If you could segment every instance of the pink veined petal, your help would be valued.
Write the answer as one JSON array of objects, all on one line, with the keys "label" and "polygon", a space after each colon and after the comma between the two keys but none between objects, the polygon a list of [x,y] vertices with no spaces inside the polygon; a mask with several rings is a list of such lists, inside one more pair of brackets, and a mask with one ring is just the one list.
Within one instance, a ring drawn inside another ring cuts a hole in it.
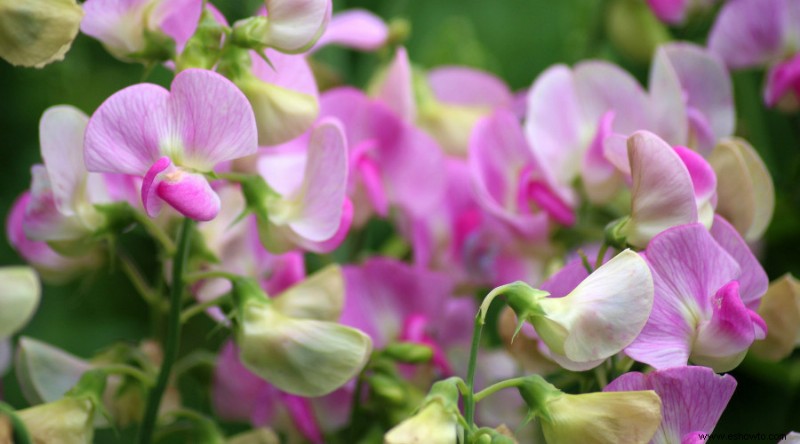
[{"label": "pink veined petal", "polygon": [[469,106],[484,106],[490,108],[495,108],[499,107],[510,108],[514,99],[512,94],[507,85],[499,78],[489,73],[471,68],[458,66],[445,66],[431,70],[428,74],[428,83],[437,99],[445,103]]},{"label": "pink veined petal", "polygon": [[545,235],[548,221],[546,213],[526,214],[516,211],[519,181],[524,170],[528,170],[529,179],[540,179],[542,175],[524,137],[516,119],[510,111],[498,110],[494,114],[479,121],[476,125],[470,138],[469,151],[469,163],[472,173],[477,199],[481,206],[488,212],[511,226],[525,236],[533,238]]},{"label": "pink veined petal", "polygon": [[[310,132],[281,146],[293,145],[291,150],[281,150],[274,147],[262,151],[258,160],[257,170],[271,188],[283,196],[290,195],[302,186],[308,155],[306,151]],[[301,149],[294,151],[294,146]]]},{"label": "pink veined petal", "polygon": [[709,49],[720,56],[730,68],[736,69],[756,66],[764,64],[780,54],[783,49],[783,41],[786,30],[783,17],[787,15],[787,0],[738,0],[724,3],[709,34],[708,43]]},{"label": "pink veined petal", "polygon": [[688,4],[688,0],[646,0],[651,9],[658,19],[666,23],[673,24],[679,24],[684,20]]},{"label": "pink veined petal", "polygon": [[346,194],[347,176],[347,147],[342,127],[336,119],[324,119],[313,129],[309,143],[308,154],[303,183],[293,200],[298,198],[299,212],[287,222],[294,232],[311,241],[319,242],[328,240],[335,235],[340,225],[343,206]]},{"label": "pink veined petal", "polygon": [[329,239],[324,241],[316,242],[297,236],[293,236],[293,242],[304,250],[316,253],[323,254],[329,253],[338,248],[347,236],[352,225],[354,214],[354,207],[351,200],[346,197],[342,208],[341,221],[335,234]]},{"label": "pink veined petal", "polygon": [[362,9],[350,9],[333,15],[325,31],[311,51],[316,51],[324,46],[333,44],[364,51],[373,51],[378,49],[386,43],[389,35],[389,28],[381,18],[369,11]]},{"label": "pink veined petal", "polygon": [[180,213],[189,218],[200,221],[212,220],[219,213],[221,206],[220,198],[212,188],[204,176],[200,174],[187,172],[179,169],[169,172],[164,172],[157,184],[156,194]]},{"label": "pink veined petal", "polygon": [[160,150],[163,155],[169,155],[178,165],[193,168],[200,171],[210,171],[217,163],[254,154],[257,150],[257,133],[255,119],[252,109],[246,97],[234,84],[219,74],[210,71],[198,69],[188,69],[179,73],[172,82],[171,91],[167,106],[156,112],[148,113],[145,124],[157,128]]},{"label": "pink veined petal", "polygon": [[746,308],[739,295],[739,283],[734,280],[721,287],[714,296],[711,305],[713,315],[698,326],[697,336],[694,342],[690,359],[704,365],[712,367],[717,371],[728,371],[735,367],[744,358],[744,354],[755,339],[755,330],[751,315],[752,311]]},{"label": "pink veined petal", "polygon": [[[692,110],[700,114],[703,121],[707,122],[712,134],[712,140],[697,144],[700,152],[705,155],[709,154],[718,140],[732,135],[735,124],[735,112],[732,86],[730,76],[723,62],[716,54],[696,45],[685,43],[678,43],[662,46],[659,50],[670,65],[676,75],[682,91],[686,98],[686,103],[690,120]],[[698,137],[698,142],[703,142],[703,137]]]},{"label": "pink veined petal", "polygon": [[159,135],[154,127],[148,125],[148,116],[152,110],[166,108],[170,93],[162,87],[150,84],[138,84],[126,88],[116,93],[106,100],[95,112],[90,119],[86,129],[84,144],[85,149],[84,156],[87,170],[92,171],[118,173],[143,176],[154,162],[162,156],[159,147]]},{"label": "pink veined petal", "polygon": [[718,421],[732,396],[737,384],[731,375],[717,375],[711,368],[698,366],[681,366],[647,373],[631,372],[618,377],[603,389],[607,392],[626,391],[655,390],[662,402],[662,421],[650,444],[668,444],[707,441],[686,441],[690,434],[697,436],[712,433]]},{"label": "pink veined petal", "polygon": [[627,140],[627,136],[618,133],[614,133],[606,136],[602,143],[603,156],[630,182],[631,176],[631,171],[630,160],[628,157]]},{"label": "pink veined petal", "polygon": [[654,120],[655,132],[667,142],[672,145],[685,145],[688,140],[687,96],[682,87],[678,72],[665,51],[657,51],[654,57],[649,76],[649,88],[651,100],[651,108]]},{"label": "pink veined petal", "polygon": [[380,101],[404,120],[407,122],[414,122],[417,113],[416,104],[413,91],[412,72],[409,58],[406,50],[403,46],[397,49],[394,59],[387,68],[381,83],[374,94],[375,98]]},{"label": "pink veined petal", "polygon": [[49,177],[56,206],[61,213],[69,216],[75,214],[73,205],[78,193],[80,193],[88,174],[84,162],[84,133],[89,117],[76,108],[64,105],[48,108],[42,116],[39,126],[41,152]]},{"label": "pink veined petal", "polygon": [[767,274],[742,237],[730,223],[720,216],[715,216],[710,232],[717,243],[729,254],[734,258],[741,268],[741,274],[736,278],[740,285],[739,292],[743,303],[751,310],[757,310],[761,297],[766,293],[769,283]]},{"label": "pink veined petal", "polygon": [[721,248],[701,224],[690,224],[671,228],[652,239],[647,248],[645,256],[651,269],[655,286],[655,299],[651,316],[638,338],[626,350],[627,354],[638,361],[646,363],[660,369],[673,366],[687,365],[693,338],[699,322],[710,318],[712,313],[711,299],[717,290],[740,274],[740,269],[733,258]]},{"label": "pink veined petal", "polygon": [[99,40],[116,55],[123,57],[144,49],[144,42],[143,33],[145,26],[145,13],[150,0],[87,0],[83,5],[85,14],[80,27],[82,32]]},{"label": "pink veined petal", "polygon": [[249,421],[259,398],[259,394],[268,384],[257,376],[253,374],[242,365],[238,357],[238,351],[233,341],[228,341],[222,348],[219,353],[214,371],[212,393],[212,400],[215,412],[221,418],[227,420]]},{"label": "pink veined petal", "polygon": [[676,145],[674,149],[687,169],[691,178],[696,198],[698,202],[705,202],[711,199],[716,192],[716,175],[713,169],[705,159],[698,153],[690,149]]},{"label": "pink veined petal", "polygon": [[318,38],[323,34],[326,27],[331,18],[332,4],[331,0],[265,0],[268,17],[268,29],[266,39],[268,45],[282,52],[295,53],[302,52],[311,47]]},{"label": "pink veined petal", "polygon": [[525,121],[525,134],[541,164],[550,167],[559,183],[569,183],[579,170],[582,151],[580,144],[582,116],[572,73],[565,65],[557,65],[546,70],[535,81],[528,94],[528,106]]},{"label": "pink veined petal", "polygon": [[628,154],[630,161],[633,184],[631,194],[631,218],[628,224],[628,242],[635,246],[644,247],[654,236],[668,228],[698,221],[698,211],[691,176],[675,150],[652,133],[642,131],[634,134],[628,140]]},{"label": "pink veined petal", "polygon": [[141,197],[144,208],[148,216],[155,217],[159,214],[162,206],[162,202],[157,196],[158,185],[160,181],[159,175],[165,171],[174,171],[176,170],[169,157],[164,156],[157,160],[147,171],[144,177],[141,189]]},{"label": "pink veined petal", "polygon": [[767,79],[767,84],[764,93],[764,100],[767,105],[771,107],[776,106],[783,97],[790,94],[800,97],[800,52],[791,59],[778,64],[770,68]]},{"label": "pink veined petal", "polygon": [[30,239],[44,241],[74,240],[89,234],[89,229],[82,224],[80,218],[75,214],[68,216],[60,212],[56,205],[55,197],[50,182],[49,176],[44,166],[39,164],[32,167],[32,182],[30,195],[31,197],[25,209],[24,226],[25,233]]}]

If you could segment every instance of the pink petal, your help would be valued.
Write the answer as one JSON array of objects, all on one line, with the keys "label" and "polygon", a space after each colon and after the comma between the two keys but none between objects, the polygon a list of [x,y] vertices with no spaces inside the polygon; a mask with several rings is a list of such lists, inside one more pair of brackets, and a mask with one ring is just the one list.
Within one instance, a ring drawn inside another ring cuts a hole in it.
[{"label": "pink petal", "polygon": [[666,23],[675,24],[679,24],[684,20],[688,4],[688,0],[646,0],[651,9],[658,19]]},{"label": "pink petal", "polygon": [[333,44],[364,51],[375,51],[385,44],[389,36],[389,28],[381,18],[369,11],[362,9],[349,9],[333,15],[324,33],[311,51],[315,51],[324,46]]},{"label": "pink petal", "polygon": [[715,173],[713,169],[705,159],[701,155],[694,151],[677,145],[674,149],[688,171],[691,178],[694,191],[698,203],[709,201],[715,194],[717,182]]},{"label": "pink petal", "polygon": [[164,173],[157,187],[157,195],[186,217],[200,221],[212,220],[219,212],[221,205],[219,197],[214,191],[204,176],[196,173],[190,173],[180,170]]},{"label": "pink petal", "polygon": [[161,200],[157,198],[158,183],[160,182],[159,175],[165,171],[173,171],[176,169],[170,159],[171,158],[165,156],[160,158],[149,168],[144,176],[141,191],[141,199],[146,212],[151,217],[156,217],[160,212],[162,204]]},{"label": "pink petal", "polygon": [[[620,178],[613,163],[606,158],[604,146],[604,142],[612,133],[612,126],[615,116],[614,111],[607,111],[601,118],[597,127],[597,131],[583,159],[581,171],[585,190],[591,199],[603,202],[613,197],[617,190]],[[627,152],[624,158],[627,164]]]},{"label": "pink petal", "polygon": [[712,317],[712,297],[718,289],[738,276],[740,270],[734,259],[721,248],[701,224],[690,224],[672,228],[653,238],[648,245],[645,255],[652,272],[655,288],[655,299],[651,316],[640,335],[625,351],[632,358],[660,369],[672,366],[687,365],[698,321]]},{"label": "pink petal", "polygon": [[652,133],[642,131],[634,134],[628,140],[628,155],[630,160],[633,184],[631,202],[631,217],[628,230],[628,242],[633,245],[643,247],[657,234],[671,227],[696,222],[699,218],[691,176],[680,158],[672,148]]},{"label": "pink petal", "polygon": [[703,153],[708,155],[718,140],[732,135],[735,124],[735,112],[731,79],[723,62],[717,55],[701,47],[685,43],[679,43],[662,46],[659,51],[668,62],[675,73],[683,93],[686,98],[686,105],[689,110],[696,110],[707,121],[713,136],[710,143],[701,144],[697,147]]},{"label": "pink petal", "polygon": [[330,239],[319,242],[310,241],[304,238],[298,236],[292,240],[304,250],[321,254],[326,254],[331,252],[340,246],[349,233],[352,225],[354,214],[354,208],[350,198],[345,198],[342,208],[341,220],[337,231]]},{"label": "pink petal", "polygon": [[294,55],[284,54],[271,49],[266,49],[265,54],[273,66],[268,65],[261,57],[251,52],[252,71],[254,75],[265,82],[317,98],[318,94],[317,84],[310,66],[307,59],[304,55]]},{"label": "pink petal", "polygon": [[157,2],[150,18],[150,23],[157,23],[161,30],[175,41],[178,52],[182,49],[185,44],[194,33],[200,20],[204,2],[201,0],[170,0]]},{"label": "pink petal", "polygon": [[33,165],[32,170],[32,181],[30,199],[25,209],[24,228],[26,236],[33,240],[50,241],[75,240],[88,235],[90,231],[76,214],[69,216],[61,213],[57,207],[55,198],[47,171],[43,165]]},{"label": "pink petal", "polygon": [[649,79],[649,87],[651,98],[651,108],[655,125],[654,132],[672,145],[686,145],[688,140],[688,127],[686,95],[682,87],[678,72],[665,51],[657,51],[652,64]]},{"label": "pink petal", "polygon": [[330,20],[332,7],[331,0],[265,0],[269,20],[266,40],[268,45],[282,52],[297,53],[307,50],[321,36]]},{"label": "pink petal", "polygon": [[662,423],[650,443],[657,444],[669,444],[679,442],[692,432],[711,434],[732,396],[737,384],[731,375],[717,375],[711,368],[696,366],[682,366],[646,373],[632,372],[624,374],[610,383],[603,391],[628,391],[655,390],[662,402]]},{"label": "pink petal", "polygon": [[87,126],[84,144],[85,167],[90,171],[109,172],[143,176],[154,162],[162,156],[159,147],[159,136],[156,129],[148,124],[148,115],[155,110],[165,108],[169,99],[169,92],[162,87],[150,84],[139,84],[125,88],[104,101],[91,117]]},{"label": "pink petal", "polygon": [[744,68],[764,64],[781,53],[782,49],[784,34],[786,30],[783,17],[787,15],[787,0],[738,0],[725,3],[718,15],[709,35],[708,42],[709,49],[719,55],[731,69]]},{"label": "pink petal", "polygon": [[507,85],[499,78],[489,73],[471,68],[458,66],[445,66],[431,70],[428,74],[428,83],[437,99],[445,103],[469,106],[483,106],[491,109],[499,107],[510,108],[513,101],[513,96]]},{"label": "pink petal", "polygon": [[751,310],[757,309],[760,299],[766,292],[769,285],[767,274],[744,240],[732,225],[720,216],[715,216],[710,233],[718,244],[729,254],[734,258],[741,268],[741,273],[736,280],[740,283],[739,293],[743,303]]},{"label": "pink petal", "polygon": [[253,374],[242,365],[238,357],[238,351],[233,341],[228,341],[220,351],[214,371],[212,394],[212,399],[215,412],[221,419],[228,420],[249,421],[259,399],[259,394],[268,384],[257,376]]},{"label": "pink petal", "polygon": [[557,65],[543,72],[535,81],[528,94],[528,105],[525,123],[525,134],[541,163],[551,169],[559,182],[568,184],[578,172],[580,164],[579,157],[582,153],[580,145],[581,127],[581,112],[572,74],[567,66]]},{"label": "pink petal", "polygon": [[347,148],[342,127],[336,119],[324,119],[313,129],[309,143],[308,154],[303,183],[297,194],[300,213],[292,217],[289,226],[299,235],[309,240],[318,242],[327,240],[335,235],[340,226],[343,206],[346,194],[347,174]]},{"label": "pink petal", "polygon": [[49,177],[55,204],[59,211],[66,215],[74,214],[74,202],[79,193],[82,193],[87,174],[86,168],[83,157],[84,149],[84,134],[88,121],[88,117],[78,109],[70,106],[63,105],[48,108],[42,116],[39,126],[41,152]]},{"label": "pink petal", "polygon": [[744,358],[744,354],[755,339],[755,330],[752,322],[751,311],[746,308],[739,295],[739,283],[734,280],[721,287],[716,293],[711,304],[712,316],[698,326],[697,335],[693,345],[691,359],[703,365],[707,365],[718,371],[728,371],[735,367]]},{"label": "pink petal", "polygon": [[301,434],[312,443],[317,444],[324,443],[323,437],[311,406],[310,399],[284,393],[280,393],[280,399],[284,407],[295,425]]},{"label": "pink petal", "polygon": [[143,34],[145,26],[145,14],[150,0],[88,0],[82,5],[85,15],[81,23],[81,31],[85,34],[93,37],[100,41],[113,53],[119,57],[124,57],[144,49],[144,43]]},{"label": "pink petal", "polygon": [[405,48],[401,47],[397,49],[394,58],[388,67],[380,84],[374,94],[375,98],[387,106],[405,121],[410,122],[414,122],[417,112],[413,89],[412,74],[411,66],[407,52]]},{"label": "pink petal", "polygon": [[781,100],[785,96],[794,94],[795,97],[800,97],[800,54],[797,54],[791,59],[773,66],[768,72],[767,83],[764,93],[764,101],[768,106],[773,107],[777,105]]},{"label": "pink petal", "polygon": [[[146,124],[157,128],[162,154],[171,156],[178,165],[185,166],[201,171],[210,171],[217,163],[254,154],[257,150],[257,133],[254,114],[246,97],[235,85],[221,75],[210,71],[197,69],[189,69],[179,73],[172,82],[168,106],[147,116]],[[186,156],[182,159],[175,158],[171,150],[178,150]],[[174,148],[171,144],[179,145]]]}]

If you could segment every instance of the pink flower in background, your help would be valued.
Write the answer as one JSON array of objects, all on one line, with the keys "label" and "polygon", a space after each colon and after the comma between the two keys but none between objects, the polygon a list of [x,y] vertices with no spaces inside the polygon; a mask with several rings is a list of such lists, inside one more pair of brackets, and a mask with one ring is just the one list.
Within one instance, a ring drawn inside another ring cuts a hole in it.
[{"label": "pink flower in background", "polygon": [[389,29],[385,22],[378,16],[367,10],[361,9],[349,9],[333,15],[325,31],[314,46],[309,52],[314,52],[328,45],[338,45],[363,51],[374,51],[385,45],[389,37]]},{"label": "pink flower in background", "polygon": [[655,390],[662,402],[662,420],[658,430],[650,441],[651,444],[698,444],[706,442],[703,435],[712,433],[719,419],[732,396],[737,384],[735,379],[729,375],[717,375],[711,368],[695,366],[686,366],[654,371],[646,374],[635,372],[627,373],[617,378],[604,388],[604,392],[651,390]]},{"label": "pink flower in background", "polygon": [[341,124],[334,118],[325,118],[315,125],[308,135],[266,152],[258,159],[257,170],[276,194],[265,202],[269,227],[261,226],[261,239],[271,251],[284,252],[298,246],[310,251],[321,252],[330,252],[341,243],[349,230],[352,219],[352,206],[347,197],[348,165],[348,146]]},{"label": "pink flower in background", "polygon": [[625,351],[630,357],[659,369],[685,365],[690,361],[700,365],[708,366],[719,372],[735,368],[742,360],[753,340],[765,338],[766,325],[754,310],[767,287],[766,275],[734,229],[718,217],[710,234],[701,224],[683,225],[669,229],[651,240],[644,254],[652,271],[656,294],[652,314],[641,334]]},{"label": "pink flower in background", "polygon": [[305,52],[312,47],[323,34],[331,19],[332,7],[332,0],[263,0],[264,6],[258,14],[267,16],[266,25],[261,29],[258,38],[265,46],[273,48],[283,53],[296,54]]},{"label": "pink flower in background", "polygon": [[350,171],[348,179],[348,193],[354,204],[354,225],[362,226],[371,214],[388,217],[390,205],[414,216],[422,217],[439,204],[445,186],[443,174],[444,158],[437,144],[420,130],[404,122],[382,104],[370,99],[360,91],[350,88],[338,88],[326,92],[321,99],[321,117],[334,117],[339,120],[344,128],[348,146]]},{"label": "pink flower in background", "polygon": [[152,84],[133,85],[114,94],[101,105],[90,120],[86,131],[85,148],[85,161],[88,170],[144,176],[141,197],[147,214],[152,217],[156,216],[165,202],[187,217],[198,220],[211,220],[219,213],[220,201],[203,174],[211,172],[216,164],[253,154],[257,151],[255,122],[252,109],[243,94],[229,81],[217,74],[209,71],[191,69],[179,73],[172,82],[171,92]]},{"label": "pink flower in background", "polygon": [[99,40],[111,54],[123,60],[140,57],[147,58],[146,51],[153,50],[152,46],[165,45],[164,38],[172,40],[179,51],[194,32],[201,16],[203,4],[203,0],[87,0],[83,5],[85,16],[81,24],[82,32]]},{"label": "pink flower in background", "polygon": [[708,9],[718,0],[647,0],[647,4],[659,20],[671,25],[678,25],[685,22],[689,14],[695,10]]},{"label": "pink flower in background", "polygon": [[764,93],[764,102],[771,108],[785,103],[787,109],[796,110],[796,102],[800,95],[800,57],[796,57],[800,45],[800,35],[796,31],[800,23],[800,4],[793,0],[737,0],[725,2],[710,33],[708,40],[709,49],[720,56],[730,69],[742,69],[762,66],[768,68],[767,81]]},{"label": "pink flower in background", "polygon": [[515,117],[510,111],[499,110],[490,116],[478,122],[470,141],[469,162],[478,201],[487,213],[513,230],[516,235],[528,240],[540,241],[547,238],[551,222],[569,227],[576,222],[572,203],[574,199],[569,189],[557,186],[550,169],[551,165],[541,163],[529,146]]}]

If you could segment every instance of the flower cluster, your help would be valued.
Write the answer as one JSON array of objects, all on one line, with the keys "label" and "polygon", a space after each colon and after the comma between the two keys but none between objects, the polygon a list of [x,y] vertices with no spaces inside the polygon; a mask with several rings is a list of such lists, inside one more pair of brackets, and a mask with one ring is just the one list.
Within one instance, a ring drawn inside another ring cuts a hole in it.
[{"label": "flower cluster", "polygon": [[[52,106],[42,115],[39,130],[42,163],[32,167],[30,188],[16,200],[6,220],[9,242],[29,265],[0,268],[0,374],[14,361],[19,386],[32,407],[17,411],[1,402],[0,441],[13,434],[21,442],[91,443],[95,428],[137,426],[139,443],[177,433],[187,442],[261,442],[514,443],[695,443],[712,433],[738,383],[730,374],[751,351],[763,360],[780,361],[800,345],[800,284],[789,274],[771,284],[756,253],[776,207],[772,179],[756,148],[739,136],[730,69],[768,65],[765,105],[794,112],[800,95],[800,57],[796,56],[800,5],[793,0],[731,0],[722,6],[705,45],[671,41],[652,50],[647,86],[621,67],[603,59],[555,65],[538,75],[527,90],[514,91],[495,75],[462,65],[426,69],[413,63],[403,44],[408,29],[361,9],[333,13],[332,0],[265,0],[255,15],[231,22],[209,2],[198,0],[58,0],[59,15],[34,0],[21,0],[13,7],[0,0],[0,56],[17,65],[38,66],[63,58],[78,30],[98,41],[115,59],[173,73],[169,87],[141,82],[114,93],[89,115],[70,105]],[[86,360],[30,337],[12,338],[34,316],[41,292],[39,280],[59,284],[102,269],[122,270],[163,325],[163,340],[116,344]],[[314,54],[328,44],[368,53],[382,62],[364,89],[325,79],[332,69]],[[228,334],[214,350],[180,351],[181,326],[203,315]],[[714,1],[647,1],[657,18],[676,27],[695,14],[710,14]],[[201,402],[186,395],[180,379],[194,366],[210,366]],[[126,253],[125,239],[144,235],[152,240],[157,257],[141,259]],[[616,20],[638,18],[622,0],[613,5]],[[226,436],[236,422],[253,428],[238,437]],[[491,344],[481,334],[490,327],[499,333]]]}]

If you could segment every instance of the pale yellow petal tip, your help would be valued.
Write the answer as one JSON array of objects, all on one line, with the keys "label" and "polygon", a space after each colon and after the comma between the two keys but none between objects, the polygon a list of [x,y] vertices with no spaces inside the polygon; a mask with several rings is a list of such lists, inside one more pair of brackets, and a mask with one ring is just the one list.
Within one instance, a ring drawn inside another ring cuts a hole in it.
[{"label": "pale yellow petal tip", "polygon": [[93,424],[95,409],[92,401],[86,398],[69,398],[35,406],[17,412],[18,416],[25,424],[35,443],[47,443],[56,442],[64,444],[78,444],[91,443],[94,431]]},{"label": "pale yellow petal tip", "polygon": [[613,392],[606,392],[558,396],[547,402],[547,406],[550,420],[542,419],[542,426],[545,437],[548,444],[587,443],[596,443],[643,444],[649,442],[656,432],[661,422],[661,400],[655,392],[651,391]]},{"label": "pale yellow petal tip", "polygon": [[227,444],[280,444],[280,440],[277,434],[269,428],[260,428],[241,433],[232,437],[227,440]]},{"label": "pale yellow petal tip", "polygon": [[779,361],[790,355],[795,348],[800,344],[800,282],[789,273],[771,283],[765,295],[762,297],[758,312],[767,324],[768,329],[766,339],[755,342],[751,349],[755,355],[761,358],[773,361]]},{"label": "pale yellow petal tip", "polygon": [[7,267],[0,267],[0,338],[10,336],[26,325],[33,315],[37,308],[41,297],[41,288],[38,276],[32,267],[25,266],[11,266]]},{"label": "pale yellow petal tip", "polygon": [[233,81],[248,99],[254,111],[258,133],[258,142],[260,146],[270,146],[286,142],[302,134],[312,126],[318,116],[320,108],[317,98],[311,95],[265,82],[254,76],[250,75]]},{"label": "pale yellow petal tip", "polygon": [[73,0],[0,0],[0,56],[13,65],[40,68],[52,62],[62,60],[77,35],[80,23],[84,13],[81,7]]},{"label": "pale yellow petal tip", "polygon": [[405,420],[387,432],[384,438],[384,444],[455,444],[457,440],[458,424],[455,415],[447,410],[442,403],[433,401],[429,403],[413,416]]}]

